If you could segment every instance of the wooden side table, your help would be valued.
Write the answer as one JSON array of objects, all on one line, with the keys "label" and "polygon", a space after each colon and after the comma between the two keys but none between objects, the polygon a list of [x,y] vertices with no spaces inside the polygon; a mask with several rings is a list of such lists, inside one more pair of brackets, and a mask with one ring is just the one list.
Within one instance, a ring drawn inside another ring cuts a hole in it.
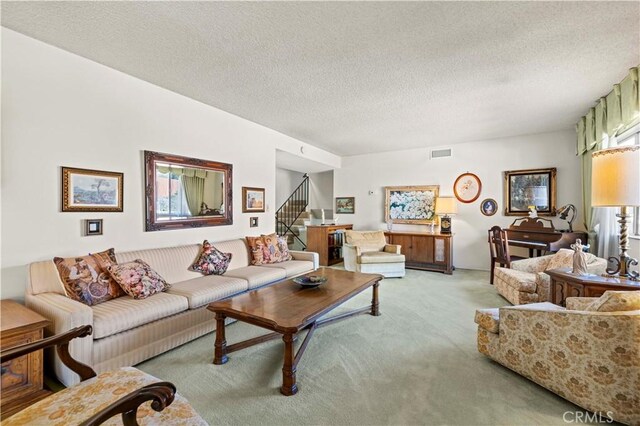
[{"label": "wooden side table", "polygon": [[[43,389],[43,359],[42,350],[23,356],[2,364],[1,373],[0,418],[4,419],[52,393]],[[47,319],[12,300],[0,300],[0,349],[5,350],[23,344],[35,341],[43,338],[43,329],[51,322]]]},{"label": "wooden side table", "polygon": [[578,276],[570,273],[570,268],[553,269],[544,272],[551,277],[551,284],[550,288],[551,302],[561,306],[565,306],[566,297],[598,297],[608,290],[628,291],[629,290],[640,290],[640,282],[630,280],[623,278],[612,278],[596,275]]}]

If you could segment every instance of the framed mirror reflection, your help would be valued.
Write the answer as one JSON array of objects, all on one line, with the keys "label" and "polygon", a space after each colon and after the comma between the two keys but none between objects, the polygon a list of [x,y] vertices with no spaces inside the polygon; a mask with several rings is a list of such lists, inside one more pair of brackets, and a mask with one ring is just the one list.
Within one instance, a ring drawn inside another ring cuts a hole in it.
[{"label": "framed mirror reflection", "polygon": [[232,164],[148,151],[144,151],[145,174],[146,211],[145,230],[151,231],[210,226],[229,225],[233,223],[232,204]]}]

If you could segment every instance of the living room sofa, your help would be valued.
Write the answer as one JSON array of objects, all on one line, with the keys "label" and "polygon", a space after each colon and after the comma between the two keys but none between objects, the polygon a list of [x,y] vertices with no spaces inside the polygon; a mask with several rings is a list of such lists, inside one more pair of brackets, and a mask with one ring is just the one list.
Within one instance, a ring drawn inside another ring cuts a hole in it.
[{"label": "living room sofa", "polygon": [[[32,263],[28,267],[28,280],[25,298],[26,306],[52,321],[47,330],[47,334],[58,334],[78,326],[89,325],[93,326],[93,334],[83,339],[74,339],[69,346],[72,356],[80,361],[89,365],[98,373],[127,366],[131,366],[213,331],[215,327],[214,315],[205,308],[209,303],[317,269],[319,264],[318,254],[312,252],[290,251],[293,259],[285,262],[256,266],[250,265],[251,256],[244,238],[212,243],[220,251],[234,254],[225,275],[203,275],[188,269],[200,252],[201,244],[115,253],[118,264],[142,258],[172,286],[168,290],[139,301],[125,295],[93,306],[89,306],[67,297],[55,265],[51,260]],[[67,386],[79,383],[79,376],[63,365],[56,354],[52,361],[55,373],[59,380]]]},{"label": "living room sofa", "polygon": [[638,350],[640,342],[640,309],[610,306],[606,311],[594,310],[594,305],[614,293],[624,294],[633,292],[607,292],[601,298],[567,297],[565,308],[547,302],[490,309],[477,309],[474,320],[478,324],[477,337],[477,347],[479,352],[583,408],[626,424],[640,425],[640,365]]}]

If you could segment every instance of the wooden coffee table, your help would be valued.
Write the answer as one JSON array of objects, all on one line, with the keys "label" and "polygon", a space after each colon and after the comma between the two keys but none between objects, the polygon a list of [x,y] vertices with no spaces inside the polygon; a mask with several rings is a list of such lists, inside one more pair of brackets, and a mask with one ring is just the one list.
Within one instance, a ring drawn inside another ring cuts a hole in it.
[{"label": "wooden coffee table", "polygon": [[[229,361],[226,354],[283,336],[284,346],[283,381],[280,391],[286,396],[297,394],[296,375],[297,366],[315,330],[320,326],[356,315],[367,313],[379,317],[378,285],[383,275],[358,273],[326,268],[321,268],[306,275],[320,275],[328,278],[327,282],[315,288],[305,288],[288,279],[271,285],[236,296],[209,304],[207,309],[214,312],[217,324],[213,364],[221,365]],[[225,321],[227,317],[268,329],[271,333],[227,346],[225,338]],[[317,319],[369,287],[373,287],[373,298],[370,306],[339,314],[329,318],[319,320]],[[309,330],[297,353],[294,354],[294,345],[301,330]]]}]

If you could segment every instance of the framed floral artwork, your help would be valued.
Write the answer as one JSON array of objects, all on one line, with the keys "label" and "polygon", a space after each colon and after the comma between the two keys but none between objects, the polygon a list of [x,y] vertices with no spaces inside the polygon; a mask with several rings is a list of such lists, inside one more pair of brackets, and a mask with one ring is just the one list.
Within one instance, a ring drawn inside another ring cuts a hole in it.
[{"label": "framed floral artwork", "polygon": [[462,203],[470,203],[476,200],[479,196],[481,192],[482,184],[477,175],[468,172],[460,175],[456,180],[453,187],[455,197]]},{"label": "framed floral artwork", "polygon": [[62,212],[123,212],[123,173],[74,168],[66,167],[62,167]]},{"label": "framed floral artwork", "polygon": [[385,187],[385,222],[413,224],[429,224],[437,222],[437,217],[435,214],[435,201],[439,193],[439,185],[433,185],[429,186],[407,186]]}]

